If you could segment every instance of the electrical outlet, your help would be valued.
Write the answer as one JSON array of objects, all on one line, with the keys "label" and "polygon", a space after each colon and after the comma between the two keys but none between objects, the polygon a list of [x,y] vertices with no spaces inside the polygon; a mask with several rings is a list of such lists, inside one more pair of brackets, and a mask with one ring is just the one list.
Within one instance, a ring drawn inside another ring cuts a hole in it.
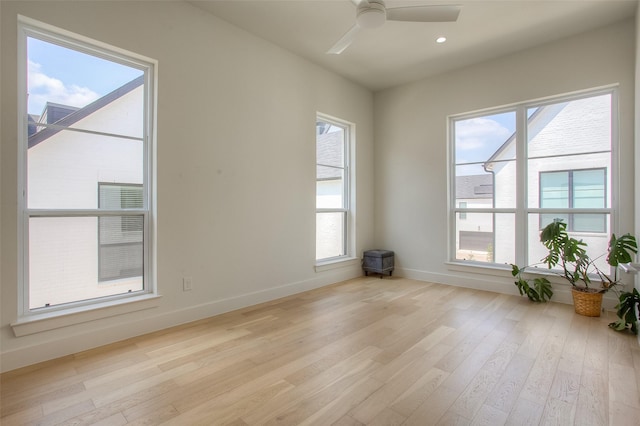
[{"label": "electrical outlet", "polygon": [[184,277],[183,280],[183,291],[191,291],[192,289],[192,278],[190,277]]}]

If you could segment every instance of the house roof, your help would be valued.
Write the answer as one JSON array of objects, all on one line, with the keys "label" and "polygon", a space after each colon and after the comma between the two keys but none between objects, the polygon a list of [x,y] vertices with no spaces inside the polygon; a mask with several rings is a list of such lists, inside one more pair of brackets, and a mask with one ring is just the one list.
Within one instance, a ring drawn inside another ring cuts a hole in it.
[{"label": "house roof", "polygon": [[[127,83],[84,107],[76,110],[76,111],[64,116],[52,124],[58,126],[69,127],[75,123],[125,95],[143,84],[144,80],[144,75],[142,75]],[[33,147],[61,131],[60,128],[45,127],[41,130],[28,137],[28,149]]]},{"label": "house roof", "polygon": [[44,109],[42,113],[37,121],[40,123],[52,124],[73,113],[80,109],[80,108],[72,106],[60,104],[59,103],[47,102]]},{"label": "house roof", "polygon": [[483,175],[478,175],[456,176],[456,199],[491,199],[493,196],[493,174],[481,174]]},{"label": "house roof", "polygon": [[[342,141],[343,132],[330,132],[317,135],[316,162],[319,166],[317,172],[317,180],[325,180],[338,179],[342,177],[342,172],[344,149]],[[323,167],[320,165],[333,166],[337,167]]]}]

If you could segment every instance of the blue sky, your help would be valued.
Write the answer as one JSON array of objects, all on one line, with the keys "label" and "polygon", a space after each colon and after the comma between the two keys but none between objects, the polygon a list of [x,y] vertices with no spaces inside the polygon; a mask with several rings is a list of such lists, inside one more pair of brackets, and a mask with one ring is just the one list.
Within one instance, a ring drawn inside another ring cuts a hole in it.
[{"label": "blue sky", "polygon": [[88,104],[141,75],[144,71],[66,48],[37,39],[29,37],[27,42],[28,56],[28,89],[29,93],[28,112],[37,115],[41,114],[46,101],[79,107],[83,107]]},{"label": "blue sky", "polygon": [[484,116],[463,120],[456,121],[455,126],[455,133],[456,137],[455,148],[456,164],[475,162],[483,162],[490,158],[493,154],[515,131],[515,123],[516,115],[514,111],[504,113]]}]

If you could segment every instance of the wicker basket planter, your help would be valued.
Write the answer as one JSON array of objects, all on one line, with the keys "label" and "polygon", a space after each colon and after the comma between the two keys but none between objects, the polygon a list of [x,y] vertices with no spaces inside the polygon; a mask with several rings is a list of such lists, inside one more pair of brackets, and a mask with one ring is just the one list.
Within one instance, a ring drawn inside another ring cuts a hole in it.
[{"label": "wicker basket planter", "polygon": [[597,291],[591,292],[580,291],[572,288],[572,292],[574,303],[574,309],[577,314],[590,317],[599,317],[601,314],[603,293]]}]

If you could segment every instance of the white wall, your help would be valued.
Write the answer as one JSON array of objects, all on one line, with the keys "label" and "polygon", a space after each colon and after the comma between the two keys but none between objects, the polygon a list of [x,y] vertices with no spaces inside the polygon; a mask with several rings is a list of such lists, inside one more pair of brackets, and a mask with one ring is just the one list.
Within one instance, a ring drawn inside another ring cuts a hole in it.
[{"label": "white wall", "polygon": [[[636,11],[635,44],[635,165],[635,193],[640,193],[640,0]],[[635,236],[640,235],[640,197],[635,197],[635,212],[634,216],[635,222]],[[640,292],[640,276],[636,275],[635,282],[635,286]],[[640,334],[637,341],[640,343]]]},{"label": "white wall", "polygon": [[[1,325],[2,370],[7,370],[244,306],[361,275],[359,261],[351,262],[348,267],[315,272],[315,120],[318,111],[356,124],[355,152],[357,161],[353,174],[357,189],[355,255],[373,247],[373,96],[369,91],[182,2],[19,2],[1,1],[2,95],[2,200]],[[16,338],[9,324],[17,319],[17,191],[16,22],[18,13],[158,60],[158,124],[157,263],[158,289],[162,297],[159,307]],[[182,277],[193,277],[193,291],[182,292]]]},{"label": "white wall", "polygon": [[[634,214],[633,179],[634,69],[635,63],[634,20],[627,20],[604,28],[438,76],[376,93],[375,98],[375,173],[376,191],[385,195],[376,201],[376,246],[395,251],[398,274],[419,279],[513,293],[517,292],[510,274],[489,274],[476,268],[447,266],[448,227],[447,200],[447,116],[474,111],[616,83],[620,83],[620,135],[621,193],[626,195],[620,202],[620,230],[627,232],[633,229]],[[555,300],[562,300],[561,294]]]}]

